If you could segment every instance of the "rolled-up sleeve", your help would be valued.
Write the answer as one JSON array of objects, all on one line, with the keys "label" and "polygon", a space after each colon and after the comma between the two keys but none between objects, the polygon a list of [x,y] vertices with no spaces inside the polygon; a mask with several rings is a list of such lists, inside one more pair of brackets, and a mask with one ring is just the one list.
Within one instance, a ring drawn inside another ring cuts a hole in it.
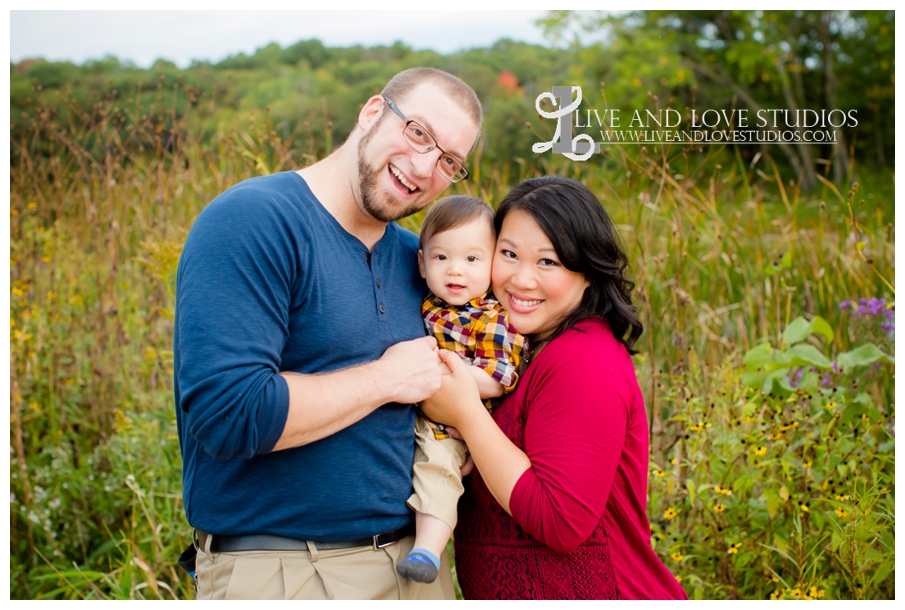
[{"label": "rolled-up sleeve", "polygon": [[569,552],[588,539],[603,515],[623,449],[628,421],[627,403],[617,375],[601,357],[590,354],[579,357],[561,349],[553,341],[534,365],[543,367],[540,375],[533,376],[529,389],[531,403],[525,424],[525,450],[532,465],[518,480],[511,494],[510,503],[513,518],[534,538],[557,551]]},{"label": "rolled-up sleeve", "polygon": [[298,247],[292,247],[293,238],[274,206],[254,205],[227,192],[210,204],[195,222],[181,255],[177,276],[174,343],[178,408],[185,413],[186,431],[211,455],[222,458],[247,457],[270,452],[282,434],[288,414],[289,394],[285,380],[279,375],[282,350],[288,336],[288,320],[293,284],[298,272]]}]

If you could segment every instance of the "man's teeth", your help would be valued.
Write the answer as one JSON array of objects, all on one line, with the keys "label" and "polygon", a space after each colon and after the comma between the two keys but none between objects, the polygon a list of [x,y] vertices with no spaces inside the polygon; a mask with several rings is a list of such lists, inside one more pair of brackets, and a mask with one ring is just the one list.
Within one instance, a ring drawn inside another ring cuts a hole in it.
[{"label": "man's teeth", "polygon": [[391,165],[389,167],[391,172],[396,176],[398,180],[412,192],[414,192],[418,187],[410,183],[398,169]]},{"label": "man's teeth", "polygon": [[529,307],[537,305],[541,303],[541,300],[522,300],[515,297],[511,297],[514,304],[515,304],[521,307]]}]

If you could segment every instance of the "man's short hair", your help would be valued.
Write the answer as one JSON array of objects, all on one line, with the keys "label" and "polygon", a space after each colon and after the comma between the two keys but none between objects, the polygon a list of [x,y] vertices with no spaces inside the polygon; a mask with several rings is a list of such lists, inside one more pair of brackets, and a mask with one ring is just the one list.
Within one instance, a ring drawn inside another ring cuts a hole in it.
[{"label": "man's short hair", "polygon": [[390,80],[381,93],[382,96],[387,97],[399,104],[412,89],[425,82],[431,82],[439,87],[461,106],[475,123],[480,131],[482,120],[482,109],[480,101],[472,88],[459,78],[447,72],[433,68],[425,67],[418,67],[405,70],[399,73]]},{"label": "man's short hair", "polygon": [[495,236],[493,209],[485,202],[478,198],[467,196],[450,196],[439,200],[430,208],[422,224],[419,239],[419,249],[423,250],[428,240],[438,234],[461,226],[481,218],[485,218]]}]

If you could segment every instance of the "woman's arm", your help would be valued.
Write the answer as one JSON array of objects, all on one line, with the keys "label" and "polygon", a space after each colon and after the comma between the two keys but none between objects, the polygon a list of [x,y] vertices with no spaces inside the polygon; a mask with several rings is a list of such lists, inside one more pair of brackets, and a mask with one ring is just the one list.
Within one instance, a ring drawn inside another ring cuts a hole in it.
[{"label": "woman's arm", "polygon": [[497,500],[529,534],[555,550],[568,551],[585,541],[599,522],[608,500],[623,449],[627,425],[627,410],[619,373],[601,356],[576,357],[575,349],[565,345],[550,344],[544,363],[539,360],[532,366],[541,366],[531,380],[530,410],[525,425],[525,453],[513,445],[474,398],[474,387],[462,382],[453,363],[453,378],[445,377],[441,392],[428,402],[428,406],[444,410],[439,417],[457,427],[468,444],[476,465],[489,489]]},{"label": "woman's arm", "polygon": [[498,427],[481,401],[476,383],[466,365],[452,351],[440,350],[439,355],[453,373],[443,377],[441,389],[430,398],[421,403],[422,409],[429,418],[444,422],[456,428],[469,445],[469,450],[490,491],[504,509],[511,514],[509,503],[512,490],[518,480],[531,466],[528,456],[514,445]]}]

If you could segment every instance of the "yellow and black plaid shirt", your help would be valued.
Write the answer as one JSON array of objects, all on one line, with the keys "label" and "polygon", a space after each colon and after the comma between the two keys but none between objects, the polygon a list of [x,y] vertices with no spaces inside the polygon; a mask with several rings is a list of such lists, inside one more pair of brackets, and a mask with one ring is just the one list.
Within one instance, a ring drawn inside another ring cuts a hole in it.
[{"label": "yellow and black plaid shirt", "polygon": [[[505,394],[514,389],[518,379],[518,370],[525,347],[526,339],[509,325],[505,312],[499,303],[485,294],[459,306],[450,305],[431,294],[422,304],[422,315],[428,332],[437,339],[439,347],[456,353],[465,363],[482,369],[503,386]],[[436,439],[449,438],[440,425],[431,422]],[[489,400],[484,403],[490,409],[494,404]]]}]

